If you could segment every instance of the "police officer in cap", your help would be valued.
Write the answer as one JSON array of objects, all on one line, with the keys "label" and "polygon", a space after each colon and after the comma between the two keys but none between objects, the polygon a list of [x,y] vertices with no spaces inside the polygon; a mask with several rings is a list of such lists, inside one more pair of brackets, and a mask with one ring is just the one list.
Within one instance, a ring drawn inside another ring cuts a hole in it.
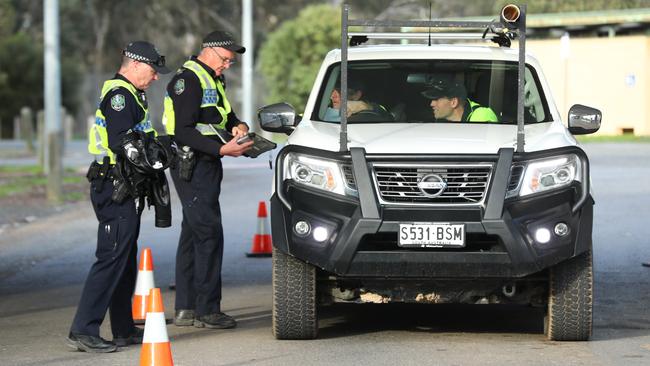
[{"label": "police officer in cap", "polygon": [[[245,48],[235,42],[231,33],[216,30],[204,38],[200,53],[186,61],[169,83],[164,103],[165,110],[163,120],[166,131],[176,145],[179,153],[179,164],[171,169],[171,174],[183,208],[183,218],[176,259],[176,280],[175,325],[180,326],[190,326],[222,329],[236,327],[235,319],[221,312],[221,271],[224,241],[221,214],[219,203],[220,187],[223,175],[221,156],[239,157],[251,147],[253,141],[238,144],[236,140],[248,132],[248,125],[238,119],[229,102],[225,92],[225,81],[223,73],[235,62],[235,55],[245,53]],[[230,140],[223,132],[233,134]]]},{"label": "police officer in cap", "polygon": [[[158,80],[158,75],[170,72],[165,66],[165,59],[150,42],[138,41],[129,44],[123,51],[122,63],[117,74],[103,84],[95,124],[90,128],[88,151],[96,157],[87,175],[91,185],[90,197],[99,223],[96,256],[96,260],[89,271],[67,342],[71,348],[81,351],[102,353],[115,351],[117,347],[141,343],[143,330],[134,326],[132,315],[131,298],[135,287],[137,248],[136,242],[139,234],[141,211],[132,197],[120,203],[112,200],[114,186],[113,166],[125,156],[123,142],[128,133],[139,131],[150,134],[155,133],[150,122],[145,91],[154,80]],[[99,331],[107,310],[109,310],[113,342],[100,338]]]}]

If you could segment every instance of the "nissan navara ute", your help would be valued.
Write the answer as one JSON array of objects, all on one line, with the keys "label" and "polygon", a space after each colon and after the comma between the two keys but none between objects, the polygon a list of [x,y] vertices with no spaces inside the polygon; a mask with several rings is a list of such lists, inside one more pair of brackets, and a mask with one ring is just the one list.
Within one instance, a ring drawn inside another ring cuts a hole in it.
[{"label": "nissan navara ute", "polygon": [[[341,48],[330,51],[325,57],[302,115],[286,102],[260,108],[258,115],[263,130],[290,135],[276,160],[271,206],[273,250],[273,333],[277,339],[311,339],[318,336],[318,305],[337,303],[418,303],[521,304],[545,307],[544,330],[549,340],[587,340],[591,337],[593,293],[592,245],[593,199],[590,190],[589,160],[573,135],[593,133],[599,129],[602,115],[597,109],[574,104],[564,124],[538,61],[525,51],[525,6],[504,6],[499,21],[385,21],[348,19],[348,7],[343,5]],[[444,108],[465,107],[462,121],[453,118]],[[489,41],[467,45],[442,44],[449,39]],[[396,44],[366,44],[375,38],[402,40]],[[383,32],[348,32],[349,27],[368,29],[379,27]],[[467,117],[480,107],[484,113]]]}]

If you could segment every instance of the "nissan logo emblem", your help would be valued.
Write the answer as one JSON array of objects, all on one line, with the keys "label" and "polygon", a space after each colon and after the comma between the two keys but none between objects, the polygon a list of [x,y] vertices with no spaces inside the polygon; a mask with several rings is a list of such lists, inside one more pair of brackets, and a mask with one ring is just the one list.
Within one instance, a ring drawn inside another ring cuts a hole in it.
[{"label": "nissan logo emblem", "polygon": [[417,184],[417,186],[422,193],[426,196],[432,198],[440,196],[444,192],[447,187],[447,183],[445,181],[441,176],[434,174],[429,174],[422,177]]}]

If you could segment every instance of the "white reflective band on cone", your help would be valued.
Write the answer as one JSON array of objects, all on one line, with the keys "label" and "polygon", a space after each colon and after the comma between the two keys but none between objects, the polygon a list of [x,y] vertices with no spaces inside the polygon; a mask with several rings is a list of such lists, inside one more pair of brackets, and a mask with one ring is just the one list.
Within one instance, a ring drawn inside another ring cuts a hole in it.
[{"label": "white reflective band on cone", "polygon": [[139,271],[137,277],[135,289],[135,295],[148,296],[151,289],[155,287],[154,282],[154,278],[153,271]]},{"label": "white reflective band on cone", "polygon": [[145,329],[143,337],[143,343],[164,343],[169,342],[166,326],[165,314],[162,312],[149,312],[146,316]]},{"label": "white reflective band on cone", "polygon": [[266,223],[265,218],[260,218],[259,217],[258,222],[257,234],[264,235],[267,233],[266,227]]}]

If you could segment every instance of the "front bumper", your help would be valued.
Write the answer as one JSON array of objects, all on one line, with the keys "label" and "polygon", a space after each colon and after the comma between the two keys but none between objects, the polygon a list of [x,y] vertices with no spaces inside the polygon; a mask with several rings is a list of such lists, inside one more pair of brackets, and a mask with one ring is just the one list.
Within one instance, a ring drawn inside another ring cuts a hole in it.
[{"label": "front bumper", "polygon": [[[337,276],[355,278],[393,278],[400,277],[423,278],[515,278],[530,275],[588,250],[591,246],[593,202],[587,187],[572,186],[533,197],[504,199],[510,168],[513,161],[570,151],[580,155],[586,166],[585,177],[589,177],[587,159],[582,150],[573,147],[538,153],[515,154],[502,150],[498,155],[462,158],[494,159],[495,170],[484,206],[472,207],[394,207],[380,205],[376,199],[375,188],[370,179],[370,166],[363,151],[351,151],[351,155],[339,157],[352,162],[360,198],[331,194],[290,182],[276,182],[276,191],[271,199],[271,214],[273,243],[276,248]],[[397,245],[398,224],[408,222],[448,222],[466,224],[466,247],[457,249],[425,248],[402,248]],[[309,237],[301,237],[294,232],[294,226],[298,220],[305,220],[314,225],[326,227],[331,234],[326,241],[317,242]],[[553,234],[549,243],[541,244],[533,240],[533,232],[540,227],[552,228],[558,222],[565,222],[571,230],[564,238]],[[418,156],[409,159],[437,159],[450,157]]]}]

